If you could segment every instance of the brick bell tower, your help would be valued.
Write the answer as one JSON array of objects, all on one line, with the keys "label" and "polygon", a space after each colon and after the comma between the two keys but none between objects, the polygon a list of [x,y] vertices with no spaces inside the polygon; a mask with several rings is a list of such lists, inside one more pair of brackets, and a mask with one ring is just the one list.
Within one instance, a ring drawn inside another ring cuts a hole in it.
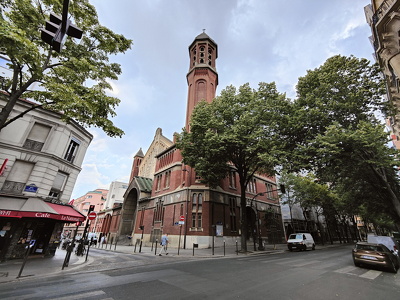
[{"label": "brick bell tower", "polygon": [[189,124],[191,115],[196,104],[202,100],[205,100],[210,103],[215,97],[216,90],[218,83],[218,74],[216,70],[216,60],[218,56],[217,49],[217,44],[204,32],[197,36],[189,47],[190,64],[189,71],[187,75],[188,91],[186,122],[185,127],[187,131],[190,131]]}]

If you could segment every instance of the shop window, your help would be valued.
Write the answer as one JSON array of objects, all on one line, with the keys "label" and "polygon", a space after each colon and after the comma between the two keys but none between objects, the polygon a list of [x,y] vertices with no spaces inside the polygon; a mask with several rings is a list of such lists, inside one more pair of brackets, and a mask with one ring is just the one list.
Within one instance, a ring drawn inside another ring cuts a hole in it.
[{"label": "shop window", "polygon": [[22,193],[29,179],[31,173],[34,167],[34,163],[23,161],[17,160],[13,165],[11,170],[7,178],[2,187],[2,191],[6,192],[15,193]]},{"label": "shop window", "polygon": [[23,146],[23,148],[24,148],[36,151],[41,151],[51,129],[51,127],[43,124],[35,123],[32,128]]}]

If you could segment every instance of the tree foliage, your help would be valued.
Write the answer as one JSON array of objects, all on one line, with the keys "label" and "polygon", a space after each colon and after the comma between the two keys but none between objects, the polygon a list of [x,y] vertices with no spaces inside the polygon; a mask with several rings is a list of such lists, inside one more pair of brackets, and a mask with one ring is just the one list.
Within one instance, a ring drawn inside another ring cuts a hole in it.
[{"label": "tree foliage", "polygon": [[6,79],[6,90],[10,102],[0,111],[0,129],[7,125],[7,119],[17,99],[22,97],[32,99],[40,106],[50,110],[62,112],[65,121],[73,119],[83,126],[95,126],[101,128],[110,136],[121,136],[124,132],[115,126],[109,118],[116,115],[114,110],[121,100],[106,94],[106,90],[112,90],[109,80],[117,80],[122,71],[119,64],[110,62],[109,57],[126,51],[131,48],[132,41],[119,34],[115,33],[99,23],[95,8],[86,0],[76,0],[70,3],[69,14],[73,23],[83,30],[84,34],[80,41],[74,41],[71,37],[67,39],[60,54],[51,50],[50,46],[41,40],[41,34],[40,30],[51,12],[61,15],[63,2],[58,0],[43,0],[39,1],[19,0],[2,0],[0,4],[0,53],[10,60],[8,66],[11,71],[11,76]]},{"label": "tree foliage", "polygon": [[[382,78],[376,65],[370,65],[367,60],[353,57],[334,56],[326,61],[322,66],[312,71],[308,71],[306,76],[300,78],[297,87],[298,98],[293,103],[295,107],[293,121],[296,125],[296,154],[299,159],[296,165],[298,169],[302,168],[313,172],[321,182],[329,183],[331,189],[340,189],[343,196],[347,196],[346,206],[348,211],[356,211],[360,208],[374,207],[382,209],[376,213],[382,213],[389,203],[393,211],[392,216],[398,219],[400,215],[400,208],[396,153],[388,147],[388,136],[380,122],[378,116],[390,111],[390,107],[383,97],[385,92]],[[370,201],[380,201],[382,205],[370,205]],[[373,199],[367,196],[368,192],[374,195]],[[367,212],[374,213],[373,209]]]},{"label": "tree foliage", "polygon": [[275,168],[279,161],[279,156],[283,153],[281,137],[278,126],[282,118],[288,118],[287,110],[288,104],[285,95],[278,92],[274,83],[260,83],[258,90],[252,90],[248,84],[243,85],[238,89],[230,85],[220,93],[222,94],[209,103],[202,101],[196,106],[190,119],[190,132],[185,130],[178,136],[177,147],[182,150],[183,162],[195,168],[197,174],[202,177],[205,182],[214,188],[232,167],[238,174],[241,193],[241,229],[242,235],[241,242],[242,250],[247,250],[246,242],[247,238],[246,198],[245,192],[247,184],[255,173],[274,174]]}]

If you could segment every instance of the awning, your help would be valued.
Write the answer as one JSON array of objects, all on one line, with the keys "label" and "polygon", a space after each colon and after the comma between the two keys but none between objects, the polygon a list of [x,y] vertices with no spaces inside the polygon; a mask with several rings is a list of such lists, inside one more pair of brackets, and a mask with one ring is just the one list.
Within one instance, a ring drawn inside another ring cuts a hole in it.
[{"label": "awning", "polygon": [[51,203],[43,201],[42,199],[36,198],[29,198],[7,197],[0,196],[0,217],[15,217],[20,218],[24,217],[35,218],[43,218],[60,220],[67,223],[71,222],[84,221],[85,217],[71,206]]},{"label": "awning", "polygon": [[63,205],[51,203],[45,203],[48,205],[53,209],[59,214],[59,220],[64,220],[62,221],[70,222],[85,221],[86,217],[72,207],[67,205]]}]

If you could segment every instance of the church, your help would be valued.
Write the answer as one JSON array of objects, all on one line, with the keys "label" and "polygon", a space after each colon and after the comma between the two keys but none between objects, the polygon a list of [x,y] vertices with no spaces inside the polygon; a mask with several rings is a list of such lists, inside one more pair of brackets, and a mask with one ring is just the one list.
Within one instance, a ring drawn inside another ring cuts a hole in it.
[{"label": "church", "polygon": [[[129,185],[124,197],[119,230],[119,236],[132,236],[134,241],[142,241],[143,245],[150,246],[161,238],[162,234],[169,233],[170,247],[193,248],[191,247],[208,248],[213,245],[217,246],[233,244],[240,240],[240,190],[238,177],[233,168],[227,177],[221,181],[217,188],[211,188],[201,182],[194,169],[182,163],[181,151],[175,147],[175,141],[163,136],[162,129],[157,128],[153,141],[145,154],[141,148],[134,157]],[[248,218],[248,237],[259,244],[280,243],[284,241],[281,212],[277,190],[276,178],[256,174],[246,190],[247,201],[246,214]],[[188,91],[186,121],[185,126],[188,130],[192,112],[197,103],[203,99],[210,103],[215,97],[218,80],[216,62],[218,55],[218,45],[204,32],[195,38],[189,47],[189,70],[187,74]]]}]

